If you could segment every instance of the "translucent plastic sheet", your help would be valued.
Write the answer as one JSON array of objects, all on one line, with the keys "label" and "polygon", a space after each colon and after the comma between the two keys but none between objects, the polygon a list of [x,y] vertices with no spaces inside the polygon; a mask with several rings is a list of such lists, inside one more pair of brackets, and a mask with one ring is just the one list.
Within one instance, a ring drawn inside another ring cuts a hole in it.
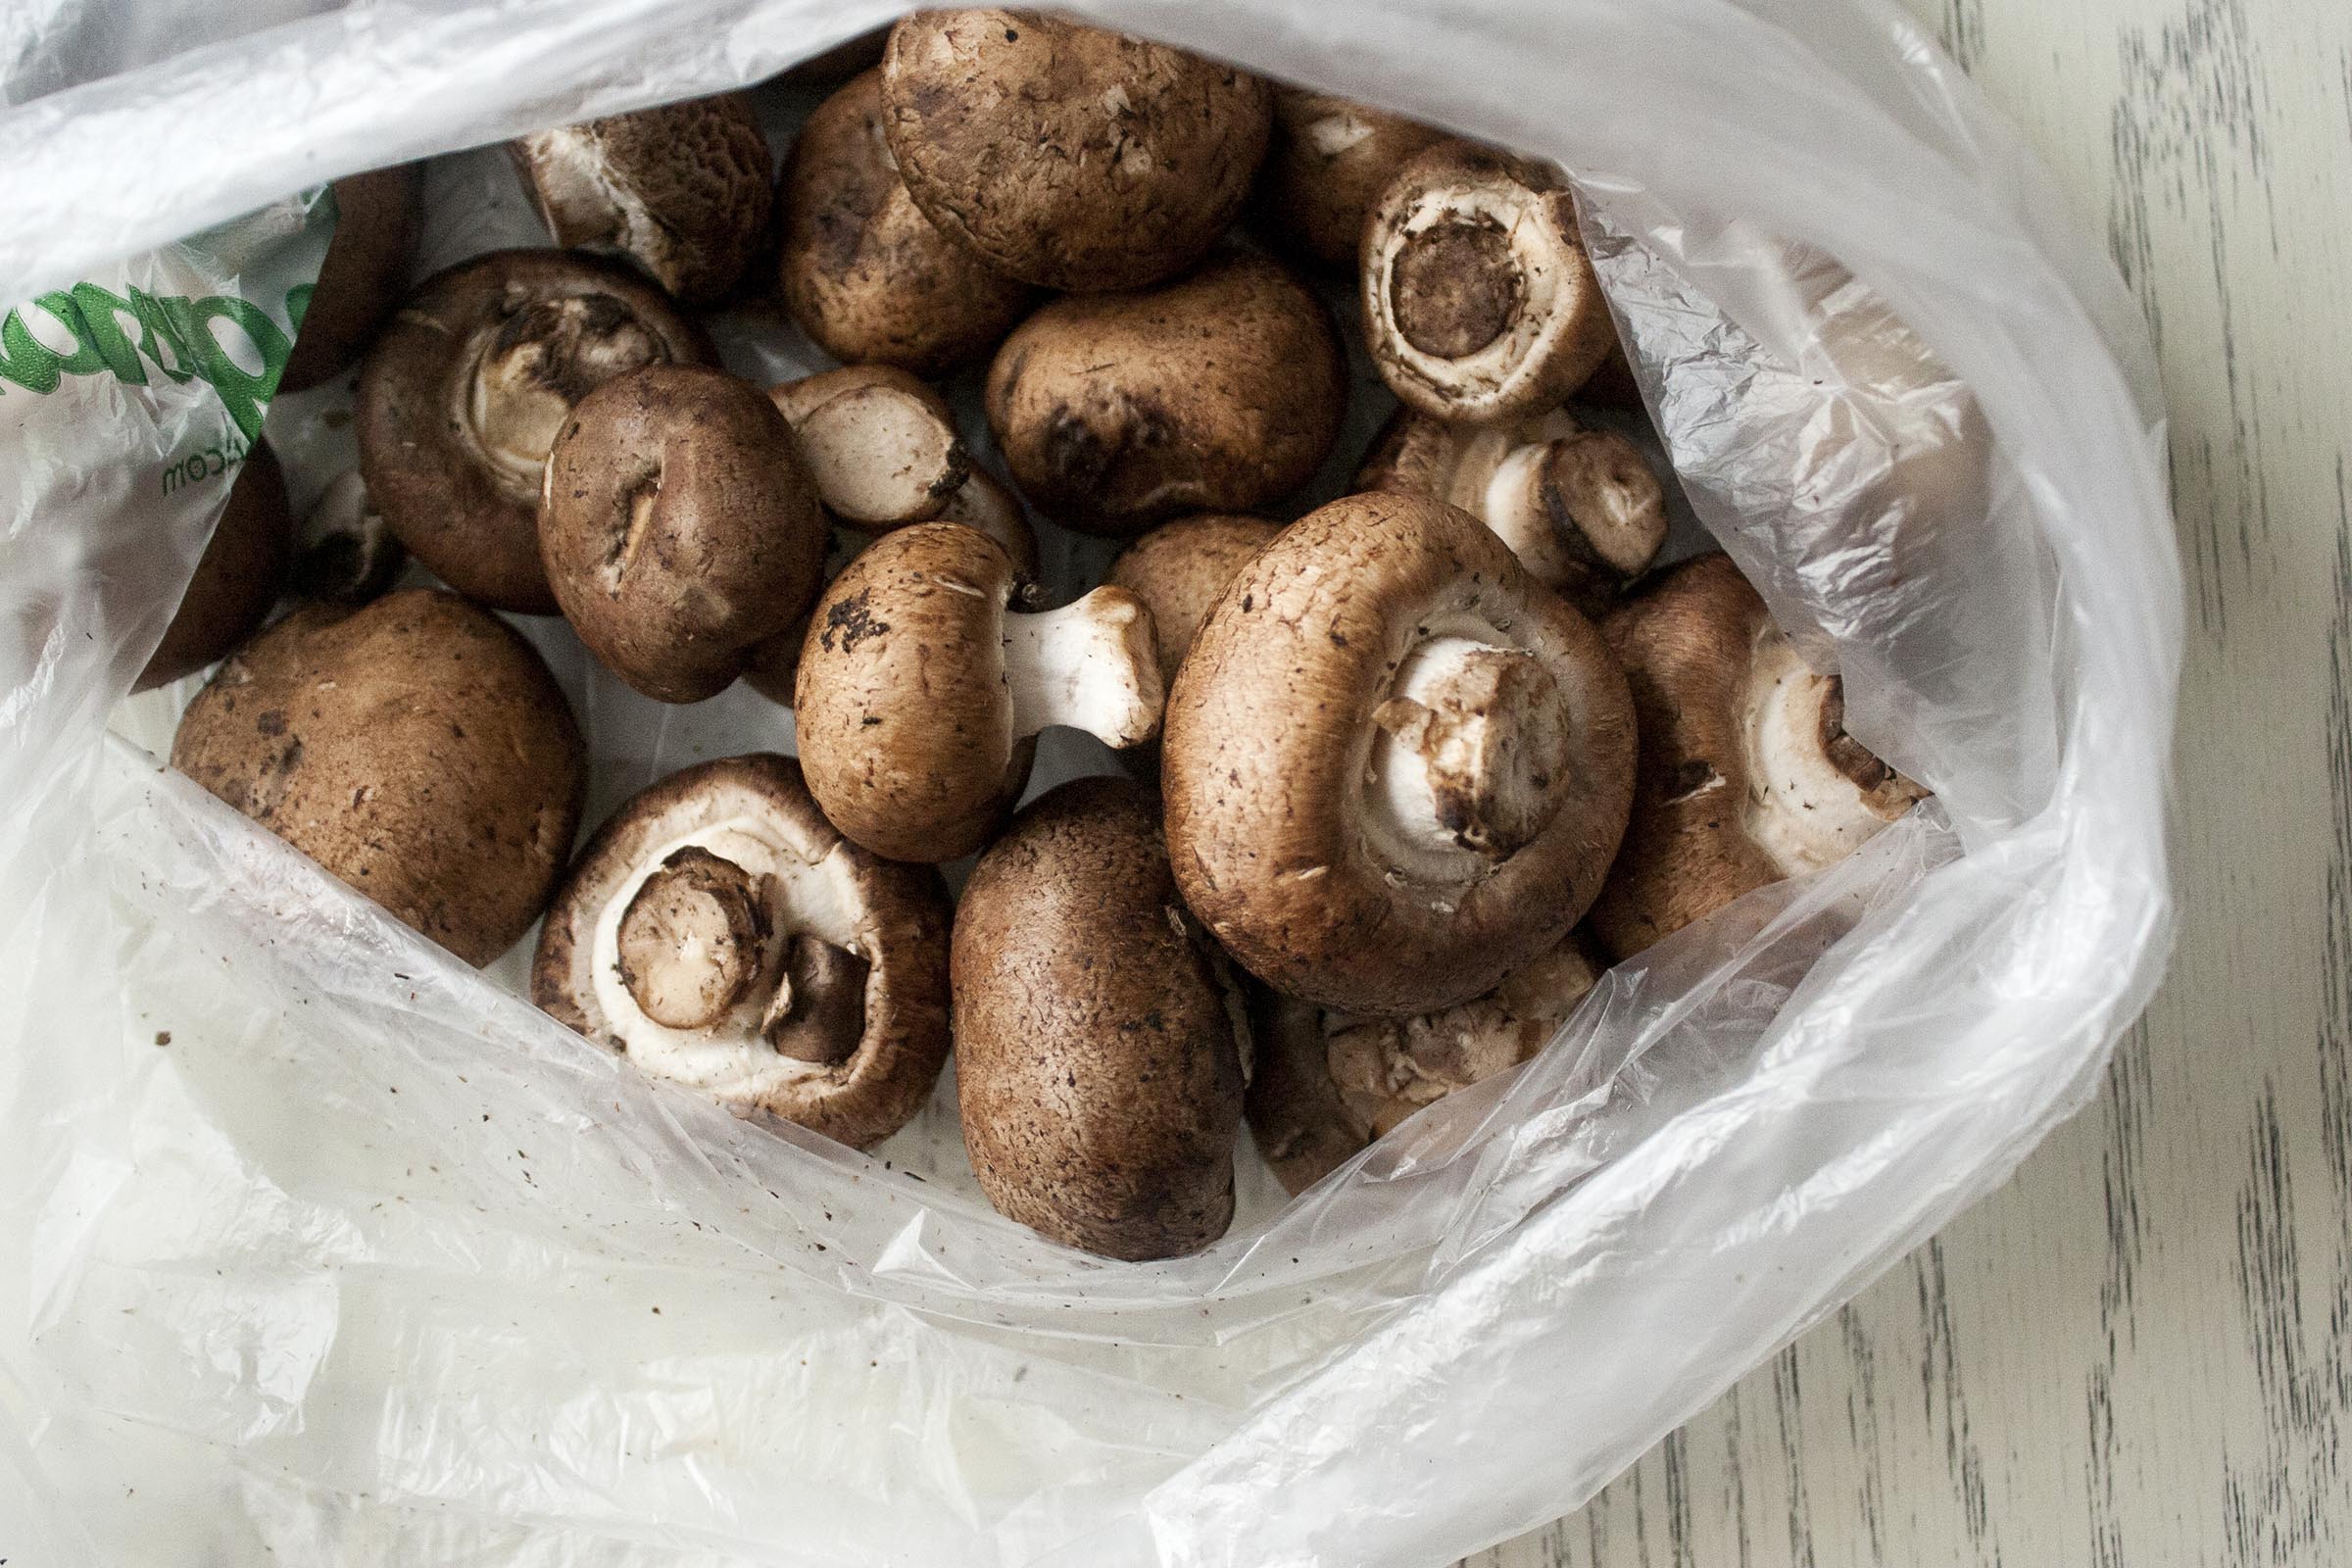
[{"label": "translucent plastic sheet", "polygon": [[[2110,1044],[2154,987],[2170,931],[2162,843],[2180,612],[2147,356],[2120,287],[2006,129],[1909,24],[1872,0],[1495,0],[1484,5],[1123,2],[1086,14],[1558,158],[1580,178],[1591,239],[1694,511],[1847,685],[1853,727],[1939,798],[1828,876],[1767,890],[1612,975],[1539,1062],[1439,1105],[1287,1207],[1254,1161],[1234,1234],[1200,1257],[1135,1267],[1061,1252],[989,1213],[962,1175],[948,1098],[873,1157],[758,1128],[632,1073],[513,997],[513,958],[484,977],[454,963],[158,764],[172,699],[117,706],[168,618],[225,487],[161,481],[220,437],[224,404],[208,379],[68,372],[46,393],[0,375],[0,1556],[15,1563],[858,1564],[1413,1564],[1438,1562],[1556,1516],[2001,1177],[2091,1090]],[[757,80],[887,16],[889,8],[730,0],[426,0],[350,7],[38,0],[0,19],[0,302],[94,280],[114,292],[280,302],[323,239],[295,191],[349,170],[490,142],[522,128]],[[600,809],[668,766],[780,738],[778,713],[745,692],[647,719],[549,626],[539,632],[597,739]],[[507,221],[488,154],[434,165],[435,262],[492,243]],[[270,414],[301,493],[335,462],[331,396]],[[759,321],[724,334],[738,367],[779,374],[799,361]],[[52,359],[78,352],[57,315],[19,317]]]}]

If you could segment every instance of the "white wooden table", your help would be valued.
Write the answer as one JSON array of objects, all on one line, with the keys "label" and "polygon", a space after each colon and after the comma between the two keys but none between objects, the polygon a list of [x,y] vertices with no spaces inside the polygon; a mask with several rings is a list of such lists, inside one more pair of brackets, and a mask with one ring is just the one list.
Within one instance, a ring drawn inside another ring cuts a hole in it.
[{"label": "white wooden table", "polygon": [[2191,592],[2174,842],[2183,924],[2169,986],[2121,1050],[2099,1103],[2036,1153],[2012,1183],[1656,1449],[1579,1514],[1474,1559],[1477,1568],[1799,1565],[2332,1568],[2352,1561],[2352,5],[2345,0],[1907,0],[2033,141],[2111,245],[2158,334],[2171,401],[2180,538]]}]

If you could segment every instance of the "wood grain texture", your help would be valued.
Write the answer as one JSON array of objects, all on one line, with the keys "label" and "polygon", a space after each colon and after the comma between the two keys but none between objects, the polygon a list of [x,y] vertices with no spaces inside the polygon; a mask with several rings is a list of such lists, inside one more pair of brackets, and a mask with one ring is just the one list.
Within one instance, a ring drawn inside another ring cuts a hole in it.
[{"label": "wood grain texture", "polygon": [[2110,244],[2158,336],[2171,400],[2180,540],[2192,590],[2177,795],[2176,864],[2183,921],[2171,982],[2120,1051],[2098,1104],[2039,1150],[2013,1182],[1678,1433],[1575,1516],[1472,1560],[1477,1568],[2069,1564],[2107,1568],[2321,1568],[2352,1561],[2352,6],[2330,0],[1909,0],[2021,127]]}]

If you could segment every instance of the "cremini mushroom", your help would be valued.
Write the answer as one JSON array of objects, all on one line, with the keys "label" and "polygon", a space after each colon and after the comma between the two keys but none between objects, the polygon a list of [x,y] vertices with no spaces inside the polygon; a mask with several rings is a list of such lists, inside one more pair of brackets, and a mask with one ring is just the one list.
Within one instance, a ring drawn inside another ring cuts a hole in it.
[{"label": "cremini mushroom", "polygon": [[824,506],[840,522],[876,532],[941,516],[971,471],[971,459],[958,434],[953,410],[936,390],[907,371],[881,365],[860,365],[822,372],[773,386],[769,395],[792,428]]},{"label": "cremini mushroom", "polygon": [[347,176],[331,184],[336,208],[335,228],[318,277],[304,305],[294,349],[278,380],[278,392],[300,392],[327,381],[353,365],[403,294],[414,262],[422,222],[422,165],[412,163]]},{"label": "cremini mushroom", "polygon": [[1091,291],[1141,287],[1171,277],[1206,254],[1240,212],[1267,144],[1271,96],[1265,82],[1239,70],[1167,47],[1030,11],[973,9],[915,13],[896,24],[885,50],[881,83],[886,131],[907,191],[933,222],[1004,275],[1054,289]]},{"label": "cremini mushroom", "polygon": [[1615,432],[1583,429],[1561,409],[1510,424],[1478,426],[1448,424],[1400,408],[1381,434],[1355,480],[1357,489],[1399,491],[1446,501],[1476,515],[1505,541],[1532,574],[1591,612],[1604,607],[1629,580],[1647,569],[1664,544],[1668,528],[1663,486],[1637,445]]},{"label": "cremini mushroom", "polygon": [[625,803],[589,841],[550,908],[531,972],[536,1004],[580,1033],[624,1054],[642,1071],[692,1086],[744,1113],[771,1114],[863,1149],[903,1127],[929,1096],[950,1050],[948,973],[951,907],[937,870],[886,861],[842,839],[815,808],[796,763],[780,755],[750,755],[702,763],[669,776]]},{"label": "cremini mushroom", "polygon": [[1528,575],[1496,537],[1460,510],[1417,496],[1364,493],[1330,504],[1293,524],[1242,568],[1196,638],[1171,697],[1162,760],[1170,854],[1187,902],[1241,963],[1278,991],[1356,1014],[1402,1017],[1467,1002],[1558,942],[1587,910],[1623,834],[1633,791],[1634,712],[1622,673],[1593,625]]},{"label": "cremini mushroom", "polygon": [[1631,827],[1592,915],[1593,929],[1611,954],[1624,959],[1759,887],[1835,864],[1906,811],[1926,794],[1844,732],[1841,681],[1810,670],[1728,557],[1703,555],[1675,568],[1609,617],[1604,628],[1627,672],[1640,717],[1640,765]]},{"label": "cremini mushroom", "polygon": [[357,606],[383,595],[397,578],[406,563],[406,554],[370,501],[363,475],[355,468],[343,471],[321,492],[297,527],[291,590],[295,597]]},{"label": "cremini mushroom", "polygon": [[282,469],[270,447],[257,441],[238,466],[213,532],[165,633],[134,683],[134,691],[149,690],[197,671],[234,650],[263,623],[287,580],[292,523]]},{"label": "cremini mushroom", "polygon": [[1162,685],[1172,686],[1184,657],[1207,614],[1242,566],[1282,530],[1280,525],[1254,516],[1210,514],[1183,518],[1159,526],[1131,544],[1113,562],[1104,580],[1136,595],[1150,611]]},{"label": "cremini mushroom", "polygon": [[566,618],[592,653],[637,691],[663,701],[685,703],[715,696],[744,670],[756,647],[799,621],[819,589],[827,534],[815,492],[786,420],[761,389],[722,370],[701,366],[653,365],[609,380],[578,403],[549,458],[538,523],[546,576]]},{"label": "cremini mushroom", "polygon": [[1347,99],[1278,82],[1273,88],[1272,134],[1255,194],[1256,226],[1270,242],[1327,267],[1355,267],[1367,215],[1398,168],[1408,159],[1446,134],[1437,128]]},{"label": "cremini mushroom", "polygon": [[1125,780],[1095,777],[1065,783],[1027,808],[975,866],[956,917],[952,973],[959,1105],[966,1148],[982,1190],[1001,1212],[1063,1244],[1120,1259],[1146,1260],[1198,1251],[1225,1233],[1234,1212],[1234,1164],[1249,1046],[1244,1009],[1217,956],[1180,906],[1150,793]]},{"label": "cremini mushroom", "polygon": [[732,93],[651,108],[528,134],[510,144],[514,160],[549,231],[559,245],[606,250],[627,256],[676,298],[692,304],[711,303],[735,287],[767,236],[773,206],[773,160],[756,115],[744,95]]},{"label": "cremini mushroom", "polygon": [[984,389],[986,416],[1017,486],[1055,521],[1091,533],[1125,537],[1187,511],[1247,512],[1274,503],[1310,479],[1335,442],[1348,399],[1345,367],[1327,310],[1315,295],[1281,266],[1259,255],[1230,254],[1166,287],[1137,293],[1067,297],[1039,309],[1000,346]]},{"label": "cremini mushroom", "polygon": [[1574,933],[1480,997],[1448,1008],[1404,1019],[1361,1018],[1260,991],[1251,1009],[1257,1058],[1247,1101],[1248,1118],[1260,1152],[1290,1193],[1299,1194],[1423,1107],[1536,1057],[1597,983],[1602,969]]},{"label": "cremini mushroom", "polygon": [[557,609],[540,564],[536,514],[547,454],[578,400],[614,375],[657,363],[708,364],[713,356],[705,335],[658,288],[615,264],[563,251],[510,250],[487,253],[429,278],[397,312],[370,351],[361,376],[355,418],[364,482],[386,523],[417,561],[456,590],[497,608],[544,614]]},{"label": "cremini mushroom", "polygon": [[1615,327],[1577,229],[1574,200],[1556,171],[1456,139],[1429,147],[1402,165],[1382,194],[1364,232],[1360,280],[1363,311],[1372,357],[1391,389],[1410,408],[1451,423],[1494,423],[1527,416],[1565,402],[1602,366],[1616,345]]},{"label": "cremini mushroom", "polygon": [[813,110],[786,160],[781,190],[780,294],[789,313],[817,345],[845,365],[886,364],[922,375],[944,374],[989,352],[1030,309],[1036,290],[989,269],[968,247],[943,233],[916,206],[900,177],[884,133],[879,71],[867,71]]},{"label": "cremini mushroom", "polygon": [[[1011,560],[1016,579],[1015,602],[1025,602],[1039,574],[1037,539],[1011,491],[986,470],[974,467],[937,520],[960,523],[978,530],[996,542]],[[744,673],[744,679],[764,696],[786,707],[792,706],[801,653],[809,617],[803,614],[790,627],[757,647]],[[829,583],[872,541],[872,535],[843,527],[833,528],[824,565],[824,580]]]},{"label": "cremini mushroom", "polygon": [[1062,609],[1033,613],[1007,612],[1020,583],[1010,557],[984,534],[960,524],[927,522],[886,534],[859,554],[827,589],[810,619],[795,685],[798,745],[810,789],[828,816],[847,836],[879,854],[902,859],[945,862],[977,850],[1016,801],[1027,777],[1036,733],[1054,724],[1081,728],[1115,747],[1136,747],[1156,733],[1163,702],[1149,614],[1132,593],[1102,586]]},{"label": "cremini mushroom", "polygon": [[533,649],[498,617],[451,593],[411,589],[353,612],[325,604],[301,607],[226,661],[183,715],[172,749],[172,765],[400,919],[472,964],[486,963],[514,945],[542,911],[569,855],[586,783],[585,747],[564,696]]}]

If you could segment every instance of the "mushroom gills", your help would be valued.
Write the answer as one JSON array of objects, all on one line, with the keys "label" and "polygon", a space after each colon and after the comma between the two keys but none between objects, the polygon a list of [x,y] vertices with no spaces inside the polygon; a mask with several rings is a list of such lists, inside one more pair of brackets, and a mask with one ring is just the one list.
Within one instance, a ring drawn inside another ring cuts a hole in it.
[{"label": "mushroom gills", "polygon": [[[607,1020],[628,1019],[625,1051],[646,1070],[727,1098],[756,1093],[789,1063],[808,1073],[823,1072],[853,1054],[863,1019],[866,956],[858,938],[854,872],[840,845],[812,863],[758,818],[744,814],[702,826],[647,853],[639,869],[601,911],[592,934],[591,972],[598,1007]],[[746,1049],[763,1038],[773,1051]],[[842,1044],[845,1018],[857,1025]]]},{"label": "mushroom gills", "polygon": [[1817,871],[1842,860],[1926,795],[1927,791],[1887,766],[1844,731],[1842,685],[1838,677],[1819,674],[1805,664],[1790,639],[1769,624],[1760,634],[1742,723],[1752,785],[1743,808],[1747,832],[1785,877]]},{"label": "mushroom gills", "polygon": [[1071,605],[1054,611],[1006,615],[1004,622],[1003,657],[1016,741],[1056,725],[1083,729],[1118,749],[1147,742],[1158,730],[1164,699],[1150,612],[1140,599],[1126,589],[1098,587]]},{"label": "mushroom gills", "polygon": [[550,450],[577,402],[615,376],[670,358],[660,337],[618,299],[601,293],[533,301],[511,316],[485,341],[464,385],[466,402],[461,421],[487,461],[493,473],[522,502],[535,504]]},{"label": "mushroom gills", "polygon": [[1555,816],[1566,794],[1573,737],[1567,697],[1537,656],[1502,642],[1495,628],[1468,624],[1428,635],[1400,662],[1390,698],[1375,709],[1367,824],[1382,829],[1400,866],[1457,875],[1462,854],[1499,862],[1540,835]]}]

